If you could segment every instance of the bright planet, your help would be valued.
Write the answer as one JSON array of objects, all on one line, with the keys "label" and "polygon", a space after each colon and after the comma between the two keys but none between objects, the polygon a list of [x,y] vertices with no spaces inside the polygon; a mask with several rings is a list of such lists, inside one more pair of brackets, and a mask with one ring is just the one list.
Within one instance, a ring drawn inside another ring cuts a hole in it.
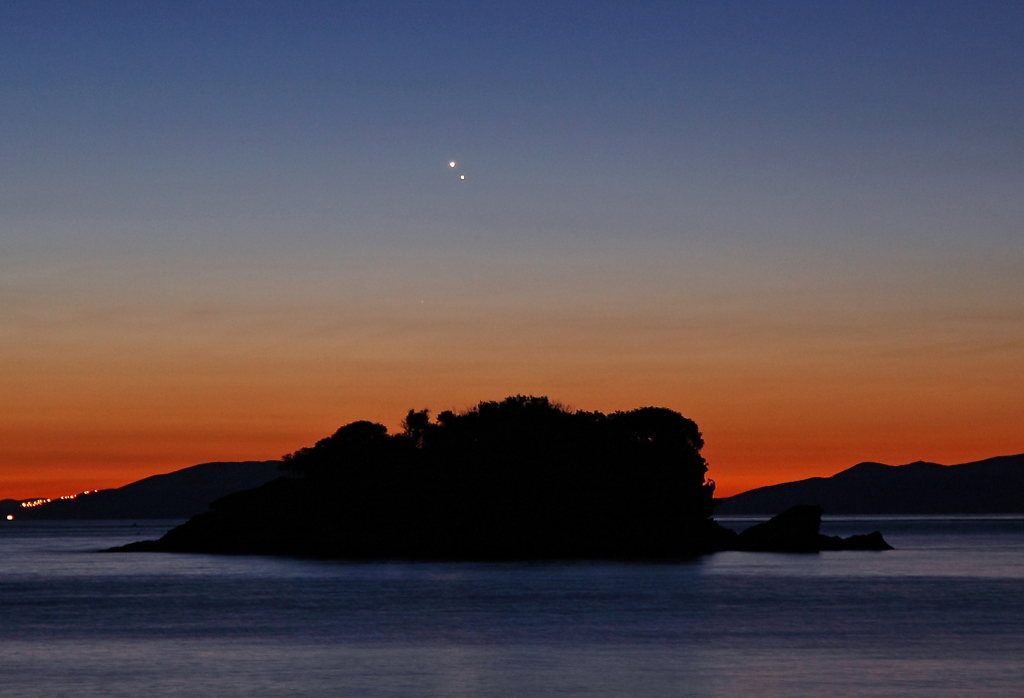
[{"label": "bright planet", "polygon": [[449,166],[450,168],[454,168],[456,167],[456,163],[454,160],[449,162]]}]

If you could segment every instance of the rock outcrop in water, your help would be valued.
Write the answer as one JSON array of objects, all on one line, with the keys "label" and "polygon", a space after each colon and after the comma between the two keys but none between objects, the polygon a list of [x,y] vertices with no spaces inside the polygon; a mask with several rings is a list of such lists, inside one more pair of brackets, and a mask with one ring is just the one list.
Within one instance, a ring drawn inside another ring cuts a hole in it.
[{"label": "rock outcrop in water", "polygon": [[261,487],[233,494],[212,503],[212,511],[195,517],[158,540],[133,544],[117,550],[283,555],[341,559],[470,560],[564,560],[581,559],[672,560],[726,549],[743,549],[738,534],[712,521],[714,483],[706,479],[707,465],[700,453],[704,441],[694,422],[671,410],[651,407],[606,415],[599,412],[571,412],[542,398],[517,396],[500,402],[485,402],[464,413],[443,412],[431,423],[426,412],[409,411],[403,433],[390,435],[383,425],[357,421],[338,430],[334,435],[286,457],[282,466],[289,475]]},{"label": "rock outcrop in water", "polygon": [[876,531],[866,535],[857,535],[844,538],[820,534],[821,517],[824,511],[819,507],[812,505],[795,505],[766,522],[755,525],[738,534],[736,549],[755,552],[788,552],[807,553],[828,550],[892,550],[891,546],[886,543],[880,532]]}]

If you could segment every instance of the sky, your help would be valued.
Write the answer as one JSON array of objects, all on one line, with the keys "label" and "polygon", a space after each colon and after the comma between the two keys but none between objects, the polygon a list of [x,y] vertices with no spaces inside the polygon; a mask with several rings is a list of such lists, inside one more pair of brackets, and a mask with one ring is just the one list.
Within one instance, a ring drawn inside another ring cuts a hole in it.
[{"label": "sky", "polygon": [[114,486],[206,461],[278,458],[361,418],[397,428],[408,409],[459,410],[514,394],[545,395],[572,408],[607,412],[657,404],[696,420],[720,497],[775,482],[832,474],[861,461],[958,463],[1024,450],[1024,4],[1000,2],[601,2],[589,3],[43,2],[0,4],[0,498],[49,496]]}]

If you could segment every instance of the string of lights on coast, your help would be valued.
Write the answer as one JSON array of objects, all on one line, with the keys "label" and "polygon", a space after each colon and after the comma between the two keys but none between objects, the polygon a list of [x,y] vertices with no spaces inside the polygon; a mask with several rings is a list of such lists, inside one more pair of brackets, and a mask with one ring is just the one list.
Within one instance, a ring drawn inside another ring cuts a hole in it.
[{"label": "string of lights on coast", "polygon": [[[51,498],[39,498],[31,500],[27,500],[20,503],[20,507],[27,509],[37,507],[55,501]],[[60,496],[57,500],[72,500],[78,497],[98,492],[99,491],[94,489],[78,493]],[[13,520],[14,516],[10,514],[5,517],[9,521]]]}]

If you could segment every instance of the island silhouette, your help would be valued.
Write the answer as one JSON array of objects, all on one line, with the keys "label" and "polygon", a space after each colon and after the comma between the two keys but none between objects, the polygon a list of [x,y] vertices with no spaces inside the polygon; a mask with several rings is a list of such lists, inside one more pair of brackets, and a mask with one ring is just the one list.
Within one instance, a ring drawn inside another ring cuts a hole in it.
[{"label": "island silhouette", "polygon": [[386,426],[368,421],[354,421],[326,438],[286,456],[281,465],[284,476],[259,487],[231,494],[212,503],[211,511],[196,516],[158,540],[137,542],[114,550],[278,555],[356,560],[670,560],[723,550],[771,550],[810,552],[826,549],[889,549],[881,537],[830,538],[819,534],[821,508],[800,506],[760,526],[761,532],[739,534],[712,521],[714,483],[705,476],[709,467],[700,452],[705,443],[695,422],[668,408],[650,407],[611,413],[572,411],[543,397],[519,396],[483,403],[463,412],[443,411],[432,422],[427,411],[409,410],[400,433],[389,434]]}]

